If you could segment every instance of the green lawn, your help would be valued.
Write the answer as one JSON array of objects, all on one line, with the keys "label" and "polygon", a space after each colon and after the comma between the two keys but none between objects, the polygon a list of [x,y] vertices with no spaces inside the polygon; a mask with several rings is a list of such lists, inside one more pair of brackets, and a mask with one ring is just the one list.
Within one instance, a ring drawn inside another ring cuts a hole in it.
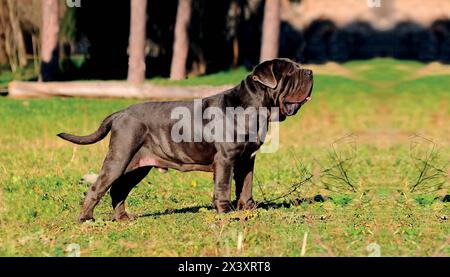
[{"label": "green lawn", "polygon": [[180,86],[185,86],[208,85],[219,86],[223,85],[232,84],[238,84],[249,72],[243,67],[239,68],[224,72],[219,72],[214,74],[201,76],[178,81],[173,81],[169,79],[158,77],[153,78],[148,80],[148,82],[156,85],[167,86],[173,85]]},{"label": "green lawn", "polygon": [[[130,222],[111,222],[110,196],[105,197],[96,210],[96,222],[78,224],[76,220],[87,185],[79,184],[80,177],[89,172],[98,172],[107,149],[108,140],[89,146],[76,146],[57,138],[56,134],[63,131],[80,134],[92,133],[107,114],[134,103],[138,100],[103,100],[64,98],[16,100],[0,97],[0,256],[65,256],[67,246],[72,243],[79,243],[83,256],[300,256],[304,234],[308,234],[305,256],[368,256],[368,244],[377,243],[383,256],[450,256],[449,211],[448,203],[435,198],[449,193],[450,125],[450,75],[412,76],[425,65],[418,63],[379,59],[343,64],[344,68],[351,71],[351,78],[337,75],[316,75],[312,101],[303,107],[301,112],[280,125],[280,149],[275,153],[257,155],[254,193],[256,200],[266,203],[254,212],[236,212],[219,216],[210,207],[213,183],[211,174],[198,172],[184,173],[173,171],[164,174],[154,171],[134,189],[128,199],[128,210],[140,218]],[[237,83],[247,72],[242,69],[235,71],[181,81],[182,85]],[[304,180],[308,174],[314,176],[292,193],[287,193]],[[436,176],[422,182],[411,192],[418,178]],[[421,160],[427,160],[427,171],[421,176]],[[239,235],[244,237],[242,249],[236,249]],[[150,80],[163,85],[172,83],[164,79]],[[326,199],[322,202],[313,200],[319,194]],[[433,190],[440,183],[444,183],[441,190]]]}]

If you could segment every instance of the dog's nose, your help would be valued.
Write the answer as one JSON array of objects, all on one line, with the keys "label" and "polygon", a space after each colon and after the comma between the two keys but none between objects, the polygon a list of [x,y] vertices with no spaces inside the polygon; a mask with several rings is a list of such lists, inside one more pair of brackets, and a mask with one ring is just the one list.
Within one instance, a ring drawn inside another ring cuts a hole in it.
[{"label": "dog's nose", "polygon": [[305,75],[310,76],[313,74],[312,70],[305,70],[304,73]]}]

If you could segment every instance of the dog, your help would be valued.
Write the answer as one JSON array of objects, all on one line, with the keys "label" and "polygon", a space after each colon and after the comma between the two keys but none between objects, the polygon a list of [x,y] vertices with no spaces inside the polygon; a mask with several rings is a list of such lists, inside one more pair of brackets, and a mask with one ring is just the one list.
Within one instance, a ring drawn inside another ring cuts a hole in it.
[{"label": "dog", "polygon": [[[255,157],[254,153],[261,147],[265,139],[248,140],[251,127],[256,127],[258,134],[267,130],[268,124],[249,123],[242,128],[246,139],[235,142],[235,136],[229,141],[201,137],[196,139],[197,131],[187,133],[186,137],[193,140],[174,140],[174,128],[178,121],[172,117],[175,109],[196,113],[195,101],[168,101],[166,102],[149,102],[136,104],[110,115],[104,119],[97,131],[87,136],[80,136],[64,133],[57,134],[60,138],[81,145],[93,144],[103,139],[111,131],[109,149],[98,177],[87,192],[79,218],[80,222],[94,220],[93,213],[96,206],[109,189],[114,211],[114,220],[126,220],[130,218],[125,209],[125,200],[132,189],[154,168],[165,170],[169,168],[181,171],[205,171],[214,173],[214,184],[213,205],[219,214],[233,211],[231,200],[231,181],[233,177],[236,185],[235,193],[238,209],[253,209],[257,206],[252,196],[252,183]],[[260,63],[239,85],[221,93],[196,101],[201,111],[211,108],[224,112],[229,108],[246,108],[265,109],[268,115],[268,122],[273,120],[284,121],[286,117],[295,115],[302,105],[310,99],[313,86],[313,72],[288,59],[279,58]],[[233,117],[231,122],[232,130],[236,130],[239,123]],[[200,123],[207,123],[213,121],[202,118]],[[187,118],[188,122],[193,122],[192,118]]]}]

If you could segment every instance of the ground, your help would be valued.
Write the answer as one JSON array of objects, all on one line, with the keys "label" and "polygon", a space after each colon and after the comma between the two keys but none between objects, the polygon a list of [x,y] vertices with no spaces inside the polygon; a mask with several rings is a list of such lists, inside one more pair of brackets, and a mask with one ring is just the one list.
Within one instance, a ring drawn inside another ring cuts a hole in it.
[{"label": "ground", "polygon": [[[88,172],[98,172],[107,149],[108,140],[89,146],[77,146],[56,138],[58,132],[86,134],[95,130],[106,115],[138,100],[103,100],[64,98],[15,100],[0,97],[0,256],[66,256],[70,244],[75,243],[80,246],[81,256],[300,256],[304,247],[304,256],[365,256],[376,253],[379,246],[381,256],[450,256],[449,207],[441,198],[449,193],[450,125],[450,82],[449,67],[383,59],[337,64],[315,67],[315,86],[312,100],[295,116],[280,124],[280,147],[276,153],[257,155],[254,196],[263,205],[255,211],[218,215],[211,209],[212,177],[209,173],[180,173],[172,170],[165,174],[153,171],[133,191],[128,199],[128,210],[139,218],[130,222],[114,222],[110,220],[112,213],[109,195],[104,198],[96,210],[96,221],[78,224],[76,220],[87,185],[78,182]],[[241,70],[185,81],[176,84],[220,84],[237,82],[248,72]],[[169,81],[160,79],[151,81],[163,85],[172,85]]]}]

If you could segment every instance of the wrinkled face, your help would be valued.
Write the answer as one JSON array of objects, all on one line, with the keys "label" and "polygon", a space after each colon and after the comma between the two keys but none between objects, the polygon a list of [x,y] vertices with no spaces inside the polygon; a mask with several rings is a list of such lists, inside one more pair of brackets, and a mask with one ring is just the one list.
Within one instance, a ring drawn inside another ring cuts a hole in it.
[{"label": "wrinkled face", "polygon": [[274,105],[280,108],[280,120],[286,119],[284,117],[295,115],[302,105],[310,99],[313,86],[313,73],[311,70],[302,68],[299,64],[287,59],[273,59],[275,60],[266,61],[256,66],[252,74],[253,81],[258,83],[266,88],[267,92],[273,100]]}]

